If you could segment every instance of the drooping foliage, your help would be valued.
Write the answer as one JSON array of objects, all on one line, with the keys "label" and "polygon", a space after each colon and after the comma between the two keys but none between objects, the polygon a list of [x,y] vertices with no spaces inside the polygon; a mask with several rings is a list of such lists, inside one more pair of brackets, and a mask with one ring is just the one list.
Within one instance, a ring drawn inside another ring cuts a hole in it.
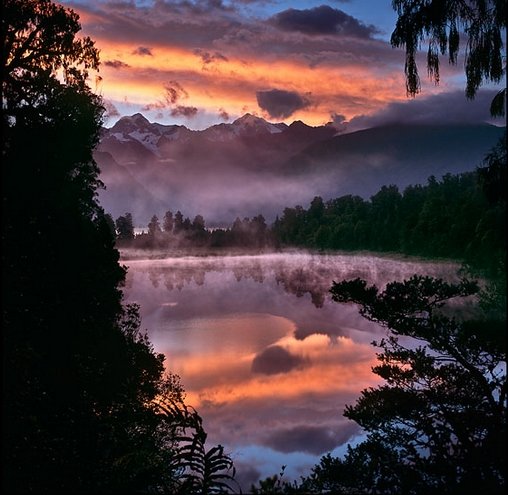
[{"label": "drooping foliage", "polygon": [[[420,80],[416,59],[422,44],[427,44],[427,71],[430,78],[438,84],[440,80],[440,55],[448,55],[449,64],[457,64],[459,57],[461,40],[465,38],[465,51],[466,97],[473,98],[482,85],[489,82],[500,83],[505,73],[503,58],[503,39],[506,35],[507,19],[507,4],[505,0],[461,0],[453,1],[431,0],[392,0],[392,6],[399,16],[391,38],[392,45],[396,47],[405,47],[406,53],[405,71],[407,93],[413,96],[420,91]],[[493,105],[492,113],[496,115],[504,115],[506,87],[499,94]]]},{"label": "drooping foliage", "polygon": [[[45,0],[5,0],[2,13],[3,74],[2,85],[2,329],[3,333],[2,462],[2,487],[6,493],[121,493],[144,492],[193,493],[184,489],[185,458],[180,437],[184,431],[205,437],[200,423],[190,424],[158,406],[161,400],[184,412],[183,392],[175,377],[164,374],[163,355],[156,354],[140,327],[139,308],[123,304],[121,288],[126,274],[114,245],[113,224],[97,202],[98,168],[91,156],[101,128],[102,101],[87,85],[88,70],[98,68],[98,53],[91,40],[75,38],[80,28],[76,13]],[[223,462],[213,465],[212,475],[230,466],[230,459],[221,449],[210,454]],[[208,493],[221,488],[214,477],[200,493]]]}]

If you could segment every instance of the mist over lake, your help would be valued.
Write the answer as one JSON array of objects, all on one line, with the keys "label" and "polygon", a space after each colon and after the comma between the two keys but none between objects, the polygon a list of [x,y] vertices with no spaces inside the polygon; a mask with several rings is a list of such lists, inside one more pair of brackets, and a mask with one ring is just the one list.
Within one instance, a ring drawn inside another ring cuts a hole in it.
[{"label": "mist over lake", "polygon": [[319,254],[297,252],[253,255],[179,256],[151,259],[125,250],[124,256],[128,271],[125,293],[127,301],[141,304],[142,328],[146,329],[156,352],[165,353],[167,369],[180,376],[187,395],[187,402],[201,413],[210,444],[222,443],[234,458],[239,480],[245,490],[260,478],[271,475],[283,465],[287,465],[286,475],[295,479],[304,474],[327,452],[343,453],[346,443],[355,441],[361,433],[359,426],[341,415],[345,405],[354,403],[362,389],[381,382],[371,371],[377,350],[370,343],[386,335],[386,329],[361,317],[356,306],[334,303],[328,292],[332,282],[359,277],[381,288],[388,282],[405,279],[414,274],[425,274],[456,282],[458,265],[450,262],[438,263],[362,255]]}]

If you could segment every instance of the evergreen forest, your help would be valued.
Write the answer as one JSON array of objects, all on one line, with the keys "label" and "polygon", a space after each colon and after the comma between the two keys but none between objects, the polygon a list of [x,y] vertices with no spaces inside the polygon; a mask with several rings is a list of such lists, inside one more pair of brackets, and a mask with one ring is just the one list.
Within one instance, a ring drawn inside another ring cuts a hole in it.
[{"label": "evergreen forest", "polygon": [[[186,248],[190,247],[267,249],[302,248],[325,250],[388,252],[431,258],[448,258],[487,267],[502,254],[506,241],[505,229],[499,228],[505,221],[504,202],[507,194],[500,186],[506,182],[506,170],[501,167],[494,182],[486,177],[491,172],[488,163],[503,164],[506,160],[506,143],[503,139],[491,151],[476,171],[455,175],[447,174],[439,180],[431,176],[427,184],[409,186],[401,193],[395,185],[384,186],[369,200],[350,195],[326,201],[316,196],[307,209],[299,205],[287,208],[268,226],[262,214],[249,218],[236,218],[229,228],[206,229],[206,220],[199,214],[192,221],[178,210],[174,215],[169,209],[160,222],[154,214],[141,234],[135,234],[133,214],[127,213],[109,222],[120,246],[143,249]],[[490,201],[493,196],[500,197],[502,201]]]}]

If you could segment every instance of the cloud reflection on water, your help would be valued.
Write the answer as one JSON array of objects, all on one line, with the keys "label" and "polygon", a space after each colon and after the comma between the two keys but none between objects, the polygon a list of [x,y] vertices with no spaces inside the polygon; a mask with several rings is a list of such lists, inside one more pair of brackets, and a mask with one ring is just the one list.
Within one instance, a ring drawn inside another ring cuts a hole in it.
[{"label": "cloud reflection on water", "polygon": [[[354,403],[362,389],[377,384],[379,378],[370,371],[375,361],[375,350],[369,343],[385,333],[383,329],[359,316],[356,306],[332,303],[328,291],[333,280],[361,277],[381,287],[390,281],[407,278],[415,273],[431,274],[447,279],[456,278],[456,266],[452,264],[435,264],[357,256],[294,254],[222,257],[189,257],[158,260],[128,260],[127,300],[140,303],[143,323],[156,350],[165,353],[167,368],[181,376],[189,404],[196,407],[203,419],[211,444],[221,443],[241,460],[236,464],[246,479],[259,473],[263,477],[276,473],[284,463],[288,465],[288,476],[295,477],[305,466],[309,468],[319,460],[319,456],[348,442],[360,432],[358,426],[341,415],[345,405]],[[261,463],[254,447],[273,451],[277,462],[269,468]],[[300,465],[291,465],[288,457],[304,453]]]}]

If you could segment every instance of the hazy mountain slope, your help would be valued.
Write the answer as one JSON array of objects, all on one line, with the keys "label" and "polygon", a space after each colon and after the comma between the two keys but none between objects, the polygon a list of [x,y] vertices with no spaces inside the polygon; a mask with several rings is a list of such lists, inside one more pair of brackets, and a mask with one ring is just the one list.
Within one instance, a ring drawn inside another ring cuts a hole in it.
[{"label": "hazy mountain slope", "polygon": [[201,213],[209,224],[231,224],[235,217],[251,216],[261,213],[270,221],[287,206],[306,205],[318,194],[326,200],[347,194],[357,194],[367,199],[383,185],[396,184],[401,190],[409,184],[425,183],[431,174],[440,179],[443,174],[474,170],[505,129],[486,125],[464,126],[386,126],[338,136],[332,126],[311,127],[297,121],[292,124],[273,124],[248,114],[230,124],[219,124],[203,131],[193,131],[181,126],[167,126],[149,123],[141,114],[119,120],[112,129],[105,129],[95,157],[102,170],[101,177],[108,189],[99,195],[103,206],[116,217],[130,210],[137,226],[145,226],[153,213],[162,216],[167,209],[179,210],[190,217]]},{"label": "hazy mountain slope", "polygon": [[409,184],[425,183],[432,174],[439,179],[446,173],[458,173],[473,170],[480,165],[485,155],[506,129],[488,125],[392,125],[359,131],[354,133],[337,136],[329,140],[310,146],[300,153],[290,158],[281,168],[286,176],[293,178],[307,176],[311,178],[318,174],[334,181],[334,186],[329,188],[326,193],[337,196],[348,194],[357,194],[366,198],[377,192],[382,185],[396,184],[401,190]]},{"label": "hazy mountain slope", "polygon": [[100,164],[101,173],[100,177],[106,186],[106,190],[99,190],[99,199],[106,212],[111,214],[115,219],[127,212],[135,212],[139,220],[147,223],[153,214],[165,208],[166,204],[156,198],[141,184],[133,177],[125,167],[117,163],[110,153],[98,151],[95,154],[95,159]]}]

